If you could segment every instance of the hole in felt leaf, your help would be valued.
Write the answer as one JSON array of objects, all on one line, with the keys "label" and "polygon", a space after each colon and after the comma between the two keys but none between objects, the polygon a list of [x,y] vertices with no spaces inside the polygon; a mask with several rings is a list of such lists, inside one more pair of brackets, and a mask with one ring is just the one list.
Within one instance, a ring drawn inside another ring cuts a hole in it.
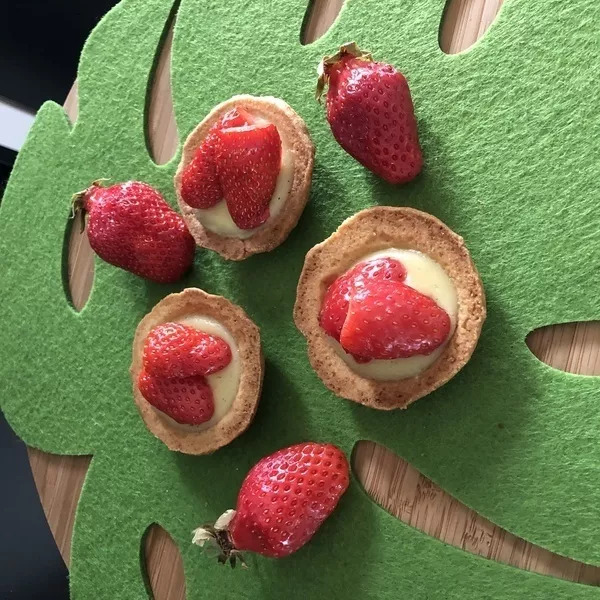
[{"label": "hole in felt leaf", "polygon": [[551,325],[537,329],[528,334],[526,342],[530,350],[539,360],[552,367],[566,372],[584,375],[600,375],[600,321],[590,321],[588,322],[577,322]]},{"label": "hole in felt leaf", "polygon": [[186,594],[183,564],[179,550],[171,537],[163,528],[156,524],[151,524],[142,537],[141,546],[141,561],[149,596],[155,600],[185,600]]},{"label": "hole in felt leaf", "polygon": [[76,510],[84,480],[90,464],[91,456],[68,456],[49,454],[28,446],[29,461],[36,486],[48,523],[57,546],[66,565],[70,564],[72,534]]},{"label": "hole in felt leaf", "polygon": [[70,212],[66,227],[63,246],[62,267],[63,287],[68,300],[75,310],[81,311],[89,298],[93,284],[94,276],[94,253],[91,247],[86,233],[83,229],[83,216],[79,211],[73,219]]},{"label": "hole in felt leaf", "polygon": [[464,51],[481,38],[494,20],[504,0],[447,0],[442,16],[439,32],[439,42],[441,50],[447,54],[455,54]]},{"label": "hole in felt leaf", "polygon": [[[300,35],[300,40],[303,45],[309,44],[315,41],[321,37],[330,29],[337,17],[344,3],[344,0],[309,0],[306,12],[302,23]],[[336,50],[332,48],[332,53]]]},{"label": "hole in felt leaf", "polygon": [[78,85],[76,81],[70,90],[64,103],[64,109],[71,123],[73,124],[76,122],[78,114]]},{"label": "hole in felt leaf", "polygon": [[391,451],[380,445],[370,441],[358,441],[352,452],[352,468],[369,497],[391,514],[409,525],[449,544],[474,554],[523,569],[591,585],[600,585],[600,568],[580,563],[545,550],[511,534],[482,517],[448,494]]},{"label": "hole in felt leaf", "polygon": [[171,47],[173,36],[173,29],[179,2],[176,2],[168,21],[155,58],[155,64],[149,84],[146,103],[145,122],[146,144],[151,157],[158,164],[166,164],[175,154],[179,143],[171,90]]}]

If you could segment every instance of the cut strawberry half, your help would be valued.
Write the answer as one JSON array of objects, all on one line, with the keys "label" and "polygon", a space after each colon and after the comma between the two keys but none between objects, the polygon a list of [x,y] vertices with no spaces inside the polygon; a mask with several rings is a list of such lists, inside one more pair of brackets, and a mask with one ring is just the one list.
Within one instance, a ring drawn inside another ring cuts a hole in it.
[{"label": "cut strawberry half", "polygon": [[224,198],[233,221],[241,229],[253,229],[264,223],[269,218],[269,205],[275,189],[281,164],[281,140],[276,127],[272,124],[262,127],[250,126],[232,127],[216,132],[216,145],[215,156],[217,172]]},{"label": "cut strawberry half", "polygon": [[320,325],[328,335],[339,341],[342,328],[347,317],[349,301],[357,291],[372,281],[404,281],[407,273],[405,268],[399,261],[387,257],[383,257],[359,263],[349,271],[335,280],[326,291],[319,318]]},{"label": "cut strawberry half", "polygon": [[340,340],[342,347],[349,353],[364,360],[406,358],[418,355],[429,355],[444,343],[448,337],[451,325],[450,316],[433,299],[400,282],[379,281],[374,282],[358,291],[349,302],[348,314],[341,331]]},{"label": "cut strawberry half", "polygon": [[227,128],[245,126],[254,123],[254,118],[246,111],[240,108],[234,108],[226,113],[210,130],[208,134],[196,151],[193,158],[183,172],[181,182],[181,197],[191,208],[206,209],[213,207],[223,198],[223,194],[217,173],[215,158],[216,132]]},{"label": "cut strawberry half", "polygon": [[193,327],[174,322],[168,322],[157,326],[150,332],[144,343],[143,359],[144,367],[149,374],[161,377],[187,377],[195,375],[209,375],[221,370],[231,363],[232,356],[231,347],[220,337],[203,332]]},{"label": "cut strawberry half", "polygon": [[138,383],[139,390],[146,400],[157,409],[167,415],[178,423],[190,425],[199,425],[210,420],[214,413],[214,402],[212,390],[208,382],[204,376],[198,375],[189,377],[171,378],[158,377],[142,370],[139,376]]},{"label": "cut strawberry half", "polygon": [[212,129],[215,130],[221,130],[234,127],[239,127],[247,125],[251,125],[255,123],[255,118],[245,110],[239,107],[227,111]]}]

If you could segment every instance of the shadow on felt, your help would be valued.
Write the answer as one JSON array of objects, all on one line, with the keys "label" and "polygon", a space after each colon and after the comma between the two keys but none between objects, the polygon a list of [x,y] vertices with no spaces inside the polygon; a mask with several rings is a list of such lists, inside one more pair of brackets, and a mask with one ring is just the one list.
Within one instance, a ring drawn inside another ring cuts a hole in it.
[{"label": "shadow on felt", "polygon": [[420,174],[413,181],[403,184],[395,185],[388,183],[376,175],[366,170],[367,185],[372,191],[373,204],[377,205],[402,207],[407,206],[429,213],[440,219],[450,227],[454,228],[470,216],[462,214],[460,201],[455,195],[448,179],[448,169],[444,160],[444,151],[436,137],[430,132],[427,122],[422,120],[418,123],[421,140],[427,140],[427,144],[423,149],[424,165]]},{"label": "shadow on felt", "polygon": [[[521,450],[520,440],[535,416],[529,399],[537,398],[539,392],[534,361],[520,361],[520,372],[514,372],[514,362],[506,359],[516,352],[516,339],[522,346],[521,336],[494,297],[488,297],[488,318],[478,345],[470,361],[454,378],[434,392],[411,405],[405,410],[377,411],[352,402],[352,414],[362,437],[383,445],[399,454],[430,478],[458,497],[475,489],[494,488],[505,475],[507,466],[521,459],[519,455]],[[520,348],[525,357],[527,348]]]},{"label": "shadow on felt", "polygon": [[180,480],[198,501],[199,513],[200,518],[216,518],[227,509],[234,507],[241,484],[250,468],[262,458],[286,446],[308,440],[310,429],[301,391],[294,388],[280,367],[267,359],[265,367],[265,376],[262,396],[254,419],[247,431],[223,448],[210,455],[204,456],[193,456],[172,452],[174,465],[179,469]]},{"label": "shadow on felt", "polygon": [[[273,251],[254,255],[240,262],[232,262],[228,265],[229,275],[236,283],[236,300],[259,325],[266,326],[272,331],[277,323],[285,325],[291,322],[297,284],[307,251],[329,235],[322,218],[322,207],[317,206],[318,198],[314,188],[309,200],[297,225],[283,243]],[[325,185],[321,179],[329,177],[327,171],[321,168],[319,175],[320,179],[319,187]]]},{"label": "shadow on felt", "polygon": [[284,559],[274,560],[254,560],[255,564],[260,573],[261,586],[260,597],[266,600],[279,600],[283,598],[338,598],[341,590],[347,590],[347,598],[361,598],[369,587],[369,562],[363,558],[370,555],[370,550],[373,545],[386,543],[375,527],[375,514],[380,508],[372,502],[368,502],[356,478],[352,477],[348,490],[340,500],[334,512],[322,525],[311,540],[297,552]]}]

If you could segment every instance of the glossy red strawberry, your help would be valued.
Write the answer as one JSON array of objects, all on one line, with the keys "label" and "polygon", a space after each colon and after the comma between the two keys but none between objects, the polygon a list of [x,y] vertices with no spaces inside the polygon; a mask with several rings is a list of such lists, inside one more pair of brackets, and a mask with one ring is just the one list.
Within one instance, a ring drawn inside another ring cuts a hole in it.
[{"label": "glossy red strawberry", "polygon": [[276,127],[271,124],[266,126],[252,126],[232,127],[220,130],[215,133],[217,138],[215,154],[218,175],[224,198],[233,221],[240,229],[252,229],[264,223],[269,218],[269,205],[274,192],[281,163],[281,140]]},{"label": "glossy red strawberry", "polygon": [[328,82],[329,87],[326,100],[327,118],[334,136],[342,148],[367,168],[390,183],[405,183],[415,178],[422,169],[422,158],[412,100],[408,84],[403,74],[389,64],[373,61],[370,55],[361,51],[354,43],[343,45],[337,54],[323,59],[320,68],[318,95]]},{"label": "glossy red strawberry", "polygon": [[308,442],[283,449],[260,460],[248,473],[240,489],[235,511],[229,511],[222,516],[213,527],[204,527],[195,531],[194,542],[203,545],[206,540],[215,539],[221,550],[221,563],[230,558],[233,566],[241,551],[249,551],[275,558],[285,557],[296,551],[309,541],[320,526],[331,514],[349,485],[349,464],[343,452],[334,445]]},{"label": "glossy red strawberry", "polygon": [[138,379],[138,386],[141,393],[148,402],[160,411],[164,413],[180,424],[199,425],[211,419],[214,412],[214,402],[212,390],[205,377],[200,375],[182,378],[167,378],[154,376],[142,369]]},{"label": "glossy red strawberry", "polygon": [[215,159],[215,147],[216,139],[215,132],[227,128],[248,125],[254,122],[253,117],[241,108],[234,108],[226,113],[211,129],[206,137],[195,152],[194,156],[183,172],[181,180],[181,196],[184,201],[193,208],[204,209],[211,208],[224,198],[217,174]]},{"label": "glossy red strawberry", "polygon": [[216,172],[216,166],[214,160],[214,143],[215,137],[213,133],[209,133],[196,151],[192,159],[182,173],[180,193],[185,203],[194,208],[201,209],[207,209],[217,204],[222,198],[222,193]]},{"label": "glossy red strawberry", "polygon": [[146,183],[130,181],[103,188],[97,181],[86,190],[76,195],[75,209],[83,209],[87,215],[87,232],[91,247],[105,261],[147,279],[163,283],[178,281],[190,267],[194,259],[195,243],[181,216],[170,207],[158,191]]},{"label": "glossy red strawberry", "polygon": [[349,301],[357,291],[372,281],[384,280],[389,281],[404,281],[406,277],[406,269],[399,261],[386,257],[382,257],[360,263],[343,275],[339,277],[330,285],[325,294],[319,317],[320,325],[327,334],[339,341],[342,328],[347,316]]},{"label": "glossy red strawberry", "polygon": [[144,369],[151,375],[170,378],[212,374],[226,367],[231,361],[232,356],[230,347],[222,338],[205,333],[195,328],[178,323],[164,323],[151,330],[144,343],[143,356]]},{"label": "glossy red strawberry", "polygon": [[386,359],[405,358],[417,355],[428,355],[444,343],[449,334],[451,325],[449,316],[433,299],[402,283],[378,281],[373,283],[357,292],[349,303],[349,310],[340,335],[340,343],[347,352],[364,359]]}]

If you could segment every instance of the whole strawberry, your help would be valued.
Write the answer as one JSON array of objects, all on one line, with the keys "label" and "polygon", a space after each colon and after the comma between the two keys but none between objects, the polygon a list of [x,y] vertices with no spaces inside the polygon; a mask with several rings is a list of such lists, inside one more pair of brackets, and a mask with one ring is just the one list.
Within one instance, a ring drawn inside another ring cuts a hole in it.
[{"label": "whole strawberry", "polygon": [[410,90],[405,77],[390,64],[374,62],[370,54],[362,52],[354,42],[342,46],[334,56],[324,58],[319,67],[319,81],[317,89],[317,98],[321,95],[323,88],[329,84],[326,101],[327,118],[334,136],[342,148],[367,168],[390,183],[405,183],[415,178],[421,170],[423,161],[419,144],[417,127]]},{"label": "whole strawberry", "polygon": [[75,196],[75,208],[83,210],[87,215],[87,232],[91,247],[105,261],[147,279],[162,283],[176,282],[191,267],[195,250],[195,243],[181,216],[170,207],[157,190],[143,182],[129,181],[105,187],[96,182]]},{"label": "whole strawberry", "polygon": [[307,442],[285,448],[260,460],[248,473],[239,491],[236,509],[228,511],[221,516],[214,525],[200,528],[195,531],[193,542],[202,546],[208,540],[216,541],[220,549],[219,562],[230,560],[233,567],[243,550],[274,558],[286,557],[296,551],[309,541],[320,526],[331,514],[349,485],[349,464],[343,452],[334,445]]},{"label": "whole strawberry", "polygon": [[272,124],[261,127],[250,126],[224,129],[218,132],[215,156],[219,178],[228,209],[234,223],[241,229],[252,229],[264,223],[269,217],[269,205],[275,189],[281,162],[281,141],[277,128]]}]

